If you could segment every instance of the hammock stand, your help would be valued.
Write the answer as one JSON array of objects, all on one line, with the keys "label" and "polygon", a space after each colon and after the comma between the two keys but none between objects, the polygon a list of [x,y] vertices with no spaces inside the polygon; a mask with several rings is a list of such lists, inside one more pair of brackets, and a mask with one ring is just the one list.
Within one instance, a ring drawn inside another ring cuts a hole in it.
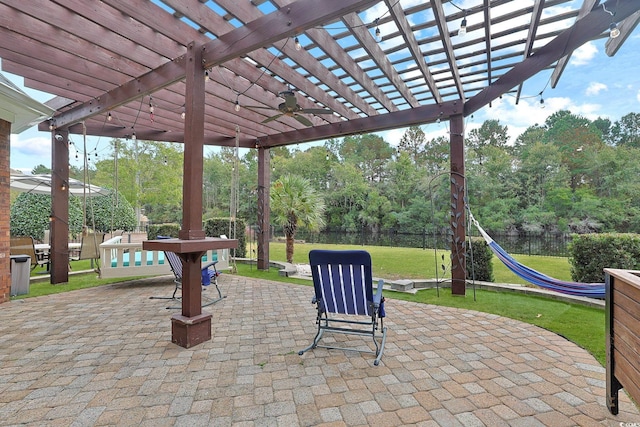
[{"label": "hammock stand", "polygon": [[468,212],[469,218],[479,231],[493,252],[512,272],[526,281],[542,288],[569,295],[602,299],[605,298],[605,283],[585,283],[564,281],[553,278],[526,266],[520,263],[511,256],[491,238],[479,224],[469,210]]}]

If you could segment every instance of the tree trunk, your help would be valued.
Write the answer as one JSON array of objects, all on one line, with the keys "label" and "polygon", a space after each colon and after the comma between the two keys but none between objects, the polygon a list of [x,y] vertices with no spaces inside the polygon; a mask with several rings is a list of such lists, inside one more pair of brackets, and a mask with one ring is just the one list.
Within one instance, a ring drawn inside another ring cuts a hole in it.
[{"label": "tree trunk", "polygon": [[294,236],[292,235],[287,234],[286,237],[286,258],[288,263],[293,263],[294,245]]}]

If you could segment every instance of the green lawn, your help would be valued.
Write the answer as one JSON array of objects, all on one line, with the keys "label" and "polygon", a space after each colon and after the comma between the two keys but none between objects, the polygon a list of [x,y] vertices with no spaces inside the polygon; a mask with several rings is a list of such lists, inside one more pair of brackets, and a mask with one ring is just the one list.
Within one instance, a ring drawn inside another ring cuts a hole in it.
[{"label": "green lawn", "polygon": [[[436,255],[433,250],[425,250],[417,248],[395,248],[376,246],[332,245],[326,244],[295,244],[294,249],[294,263],[299,264],[308,263],[308,252],[312,249],[363,249],[368,251],[372,257],[374,276],[389,279],[430,279],[436,277],[436,267],[442,263],[442,255],[445,255],[445,261],[448,268],[449,251],[438,251]],[[557,279],[566,280],[571,280],[570,265],[567,258],[518,255],[513,255],[518,261],[530,267]],[[494,281],[497,283],[528,284],[511,272],[495,256],[493,260],[494,270]],[[285,243],[271,242],[270,247],[269,259],[279,261],[286,261]],[[443,277],[440,272],[439,277]]]},{"label": "green lawn", "polygon": [[[413,294],[385,291],[385,296],[391,299],[401,299],[421,303],[453,307],[490,313],[515,319],[545,328],[564,337],[589,351],[601,364],[605,364],[604,331],[604,310],[520,293],[477,290],[475,300],[470,292],[465,298],[451,296],[450,289],[441,289],[438,297],[436,290],[430,289]],[[312,245],[298,244],[295,248],[294,262],[299,263],[308,263],[308,251],[314,248],[349,249],[365,249],[371,253],[374,267],[374,275],[388,279],[405,278],[434,278],[437,266],[433,250],[365,246],[329,245],[316,244]],[[63,292],[134,279],[98,279],[96,272],[70,276],[67,284],[51,285],[48,280],[32,281],[29,295],[20,298]],[[567,258],[532,256],[515,256],[519,261],[546,274],[561,279],[570,279],[570,270]],[[292,283],[310,286],[310,280],[294,279],[279,276],[277,270],[273,268],[268,271],[260,271],[253,265],[238,263],[238,274],[259,279]],[[497,283],[525,283],[494,258],[494,273]],[[285,261],[284,243],[271,243],[270,248],[270,260]],[[89,261],[72,262],[73,271],[90,270]],[[438,252],[437,258],[444,253],[447,260],[448,252]],[[40,269],[36,269],[32,275],[37,276]]]}]

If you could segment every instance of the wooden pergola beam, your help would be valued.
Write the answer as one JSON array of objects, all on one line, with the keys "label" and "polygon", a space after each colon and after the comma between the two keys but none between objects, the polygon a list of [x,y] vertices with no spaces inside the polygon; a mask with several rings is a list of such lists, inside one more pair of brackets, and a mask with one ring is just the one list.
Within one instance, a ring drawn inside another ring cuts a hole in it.
[{"label": "wooden pergola beam", "polygon": [[[549,43],[538,50],[522,62],[517,64],[490,86],[485,88],[466,102],[464,108],[464,115],[468,116],[478,110],[527,79],[531,77],[572,51],[588,41],[596,37],[609,28],[612,17],[601,8],[597,8],[576,22],[574,26],[564,31]],[[616,16],[621,20],[626,18],[640,9],[640,3],[636,0],[610,0],[606,2],[606,8],[617,8]]]},{"label": "wooden pergola beam", "polygon": [[463,113],[463,103],[458,100],[454,101],[447,101],[440,104],[432,104],[377,116],[369,117],[332,124],[286,132],[281,134],[271,135],[257,138],[256,145],[263,147],[271,147],[287,145],[296,142],[301,143],[366,132],[375,132],[436,122],[438,119],[446,120],[453,115]]},{"label": "wooden pergola beam", "polygon": [[[568,51],[564,57],[560,58],[555,66],[550,80],[550,84],[551,88],[555,88],[572,54],[573,50]],[[581,7],[576,18],[576,22],[583,18],[586,14],[590,12],[598,2],[598,0],[585,0]]]},{"label": "wooden pergola beam", "polygon": [[[324,0],[320,3],[314,0],[299,0],[286,8],[264,16],[219,37],[203,46],[203,68],[210,68],[287,37],[290,37],[306,29],[365,7],[376,2],[376,0]],[[57,116],[54,122],[54,127],[66,127],[154,92],[185,78],[185,54],[174,59],[143,75]]]},{"label": "wooden pergola beam", "polygon": [[[453,50],[453,45],[447,23],[441,0],[431,0],[432,9],[436,18],[436,22],[444,48],[445,55],[446,55],[452,80],[453,78],[457,92],[460,99],[465,100],[465,94],[455,56]],[[440,102],[436,96],[436,101]],[[408,46],[412,46],[410,42]],[[408,34],[413,34],[412,32]]]}]

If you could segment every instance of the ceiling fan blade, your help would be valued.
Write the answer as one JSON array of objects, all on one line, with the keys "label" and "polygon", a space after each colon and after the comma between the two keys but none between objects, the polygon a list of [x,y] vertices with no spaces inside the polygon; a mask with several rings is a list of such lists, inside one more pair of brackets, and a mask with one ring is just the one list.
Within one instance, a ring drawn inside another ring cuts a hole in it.
[{"label": "ceiling fan blade", "polygon": [[245,105],[247,106],[241,105],[242,108],[253,109],[262,109],[275,110],[271,107],[263,106],[259,106]]},{"label": "ceiling fan blade", "polygon": [[275,115],[266,119],[260,123],[267,123],[277,119],[281,117],[284,114],[278,114],[276,115]]},{"label": "ceiling fan blade", "polygon": [[307,109],[302,109],[298,111],[299,113],[314,114],[333,114],[333,110],[327,109],[315,109],[309,108]]},{"label": "ceiling fan blade", "polygon": [[306,117],[295,114],[293,117],[299,122],[304,125],[309,127],[313,126],[312,122],[307,119]]}]

